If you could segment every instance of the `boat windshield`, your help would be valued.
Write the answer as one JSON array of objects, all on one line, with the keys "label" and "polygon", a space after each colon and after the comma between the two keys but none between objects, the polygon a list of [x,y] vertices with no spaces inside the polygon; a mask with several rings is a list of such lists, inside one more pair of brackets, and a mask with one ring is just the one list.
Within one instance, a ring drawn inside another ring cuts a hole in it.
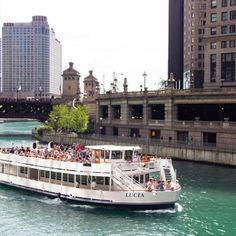
[{"label": "boat windshield", "polygon": [[112,151],[112,154],[111,159],[114,160],[118,160],[122,159],[122,152],[120,151]]},{"label": "boat windshield", "polygon": [[132,155],[133,151],[131,150],[126,150],[125,153],[125,160],[127,161],[131,161],[132,159]]}]

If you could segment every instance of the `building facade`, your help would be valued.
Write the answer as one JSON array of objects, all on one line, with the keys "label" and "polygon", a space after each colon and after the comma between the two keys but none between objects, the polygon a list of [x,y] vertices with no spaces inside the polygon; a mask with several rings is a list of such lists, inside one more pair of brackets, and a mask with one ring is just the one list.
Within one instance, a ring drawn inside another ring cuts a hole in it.
[{"label": "building facade", "polygon": [[2,29],[2,76],[3,78],[2,89],[6,96],[11,96],[20,93],[22,97],[38,97],[40,96],[45,97],[58,96],[60,95],[61,81],[61,68],[62,64],[61,59],[61,45],[55,36],[55,32],[50,28],[46,16],[32,16],[32,22],[28,23],[4,23]]},{"label": "building facade", "polygon": [[199,89],[178,90],[173,88],[173,86],[161,91],[148,91],[101,94],[97,97],[96,133],[104,135],[137,138],[146,142],[161,142],[171,144],[182,144],[220,148],[233,148],[236,144],[236,90],[223,88],[215,89],[203,89],[199,91]]},{"label": "building facade", "polygon": [[[235,60],[236,20],[236,0],[176,0],[169,0],[169,63],[168,67],[169,75],[172,71],[177,80],[183,72],[182,85],[183,88],[193,87],[196,88],[218,88],[222,86],[235,86]],[[183,67],[181,67],[181,63],[183,60]],[[182,73],[179,68],[183,68]],[[181,27],[180,22],[184,22],[183,23]],[[183,42],[183,46],[181,45],[181,41]]]},{"label": "building facade", "polygon": [[236,85],[236,58],[235,60],[236,52],[236,0],[212,0],[207,2],[206,7],[206,12],[208,13],[206,17],[206,28],[204,37],[205,49],[205,76],[204,87],[209,87],[213,88],[220,87],[231,87]]}]

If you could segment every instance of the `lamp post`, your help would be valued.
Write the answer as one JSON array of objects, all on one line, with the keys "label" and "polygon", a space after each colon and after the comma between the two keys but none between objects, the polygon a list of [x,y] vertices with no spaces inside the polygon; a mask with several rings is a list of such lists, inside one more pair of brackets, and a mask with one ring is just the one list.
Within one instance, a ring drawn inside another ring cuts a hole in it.
[{"label": "lamp post", "polygon": [[221,81],[221,87],[223,87],[224,79],[219,80]]},{"label": "lamp post", "polygon": [[41,85],[39,88],[40,101],[41,101],[42,89]]},{"label": "lamp post", "polygon": [[140,85],[140,92],[142,92],[142,85]]},{"label": "lamp post", "polygon": [[143,75],[144,79],[144,91],[146,91],[147,90],[146,85],[146,81],[147,73],[144,71]]},{"label": "lamp post", "polygon": [[19,95],[18,97],[20,90],[21,92],[21,86],[20,84],[17,88],[17,102],[18,100],[18,99]]},{"label": "lamp post", "polygon": [[102,123],[103,117],[100,117],[100,128],[99,126],[100,130],[100,134],[102,134],[102,130],[103,128]]}]

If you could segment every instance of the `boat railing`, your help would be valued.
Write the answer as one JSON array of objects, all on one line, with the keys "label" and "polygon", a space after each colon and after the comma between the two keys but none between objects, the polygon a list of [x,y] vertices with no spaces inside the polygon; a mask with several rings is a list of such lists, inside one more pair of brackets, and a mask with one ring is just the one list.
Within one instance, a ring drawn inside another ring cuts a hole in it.
[{"label": "boat railing", "polygon": [[161,175],[164,181],[166,181],[168,179],[175,183],[176,181],[176,174],[172,164],[172,159],[166,158],[165,159],[161,159],[161,165],[160,163],[161,169]]},{"label": "boat railing", "polygon": [[144,190],[144,187],[142,186],[136,181],[130,177],[125,173],[118,167],[115,167],[113,170],[112,174],[113,180],[122,190]]},{"label": "boat railing", "polygon": [[147,170],[154,170],[159,171],[160,167],[160,160],[158,159],[154,159],[156,160],[152,160],[145,162],[141,161],[125,162],[120,162],[112,163],[113,168],[114,167],[118,166],[121,170],[125,172],[128,171],[140,171],[144,169]]}]

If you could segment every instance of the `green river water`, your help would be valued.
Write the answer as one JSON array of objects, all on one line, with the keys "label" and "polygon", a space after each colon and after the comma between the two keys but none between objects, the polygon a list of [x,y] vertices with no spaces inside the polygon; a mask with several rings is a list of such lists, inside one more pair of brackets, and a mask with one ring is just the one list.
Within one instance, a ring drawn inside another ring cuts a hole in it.
[{"label": "green river water", "polygon": [[[74,205],[55,199],[49,199],[40,195],[30,194],[25,192],[0,185],[0,236],[25,235],[33,236],[40,235],[58,235],[62,236],[77,235],[112,235],[116,236],[121,235],[197,235],[236,235],[236,169],[228,167],[211,165],[184,161],[174,161],[174,166],[177,170],[178,178],[182,186],[182,192],[180,200],[176,205],[175,209],[139,211],[128,211],[87,206]],[[22,145],[26,146],[32,144],[32,138],[25,135],[40,124],[34,120],[26,122],[20,122],[0,123],[0,134],[6,134],[6,136],[0,136],[0,146]],[[24,136],[9,136],[11,132],[24,134]]]}]

